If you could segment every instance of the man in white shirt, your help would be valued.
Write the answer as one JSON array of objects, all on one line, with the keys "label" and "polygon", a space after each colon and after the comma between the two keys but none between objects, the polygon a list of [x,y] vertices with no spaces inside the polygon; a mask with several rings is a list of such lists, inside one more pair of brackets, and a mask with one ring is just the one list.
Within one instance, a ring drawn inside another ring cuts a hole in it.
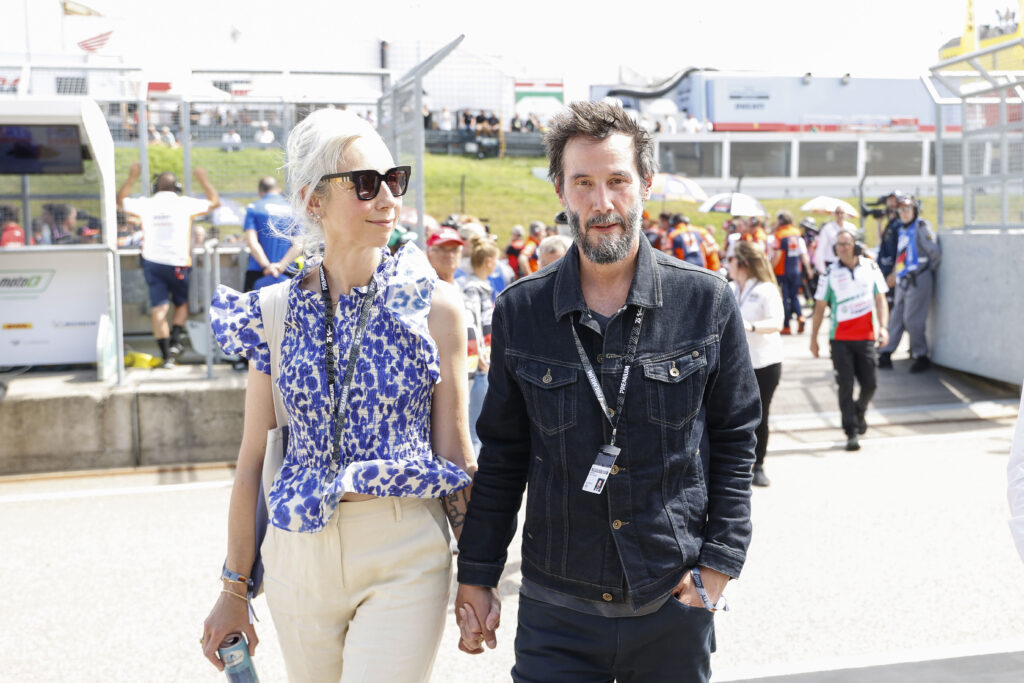
[{"label": "man in white shirt", "polygon": [[275,136],[274,132],[270,130],[266,121],[261,123],[260,129],[256,134],[254,138],[255,142],[262,145],[268,145],[273,144],[275,140]]},{"label": "man in white shirt", "polygon": [[[164,172],[157,176],[153,185],[153,197],[128,197],[142,170],[138,162],[131,165],[129,177],[119,190],[117,196],[117,206],[141,221],[143,235],[142,258],[144,274],[149,289],[152,330],[163,357],[163,367],[175,367],[174,357],[182,351],[180,340],[188,314],[188,293],[191,264],[191,227],[193,218],[207,213],[220,205],[219,195],[210,183],[205,169],[197,167],[193,174],[207,195],[205,200],[181,195],[181,187],[174,173]],[[169,327],[167,317],[172,299],[174,303],[173,327]]]},{"label": "man in white shirt", "polygon": [[702,124],[696,117],[694,114],[690,113],[687,118],[684,124],[684,131],[689,134],[696,134],[702,132]]},{"label": "man in white shirt", "polygon": [[241,150],[241,137],[234,128],[233,128],[223,134],[221,140],[221,149],[227,152]]},{"label": "man in white shirt", "polygon": [[828,266],[835,262],[838,258],[834,249],[838,234],[843,231],[847,231],[853,234],[857,234],[858,230],[854,224],[845,220],[845,214],[842,208],[837,207],[834,212],[834,219],[822,226],[817,239],[812,263],[817,273],[824,273]]},{"label": "man in white shirt", "polygon": [[438,125],[439,130],[445,131],[449,131],[453,130],[454,122],[454,117],[451,111],[447,107],[443,107],[439,116]]}]

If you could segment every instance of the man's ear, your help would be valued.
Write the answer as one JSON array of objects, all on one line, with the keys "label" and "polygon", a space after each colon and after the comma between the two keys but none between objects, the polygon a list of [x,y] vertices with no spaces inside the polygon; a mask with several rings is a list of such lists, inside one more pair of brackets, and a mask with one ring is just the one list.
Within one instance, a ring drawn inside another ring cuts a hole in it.
[{"label": "man's ear", "polygon": [[651,195],[653,179],[652,177],[642,178],[642,185],[643,189],[641,193],[641,199],[644,201],[648,201]]},{"label": "man's ear", "polygon": [[564,195],[563,188],[564,187],[562,183],[556,180],[554,184],[554,188],[559,201],[564,209],[568,208],[566,202]]}]

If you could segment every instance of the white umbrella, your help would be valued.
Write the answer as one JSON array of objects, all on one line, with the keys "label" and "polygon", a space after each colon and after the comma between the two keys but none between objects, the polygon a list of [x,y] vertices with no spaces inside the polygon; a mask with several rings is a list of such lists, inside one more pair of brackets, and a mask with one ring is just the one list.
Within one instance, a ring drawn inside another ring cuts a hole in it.
[{"label": "white umbrella", "polygon": [[766,216],[767,212],[757,199],[747,194],[736,192],[714,194],[698,208],[698,212],[704,213],[713,212],[730,214],[734,216]]},{"label": "white umbrella", "polygon": [[656,173],[652,180],[650,200],[673,201],[684,201],[701,202],[708,199],[707,193],[694,181],[686,177],[667,173]]},{"label": "white umbrella", "polygon": [[859,217],[859,214],[851,204],[842,200],[828,196],[823,195],[814,198],[803,205],[800,210],[826,214],[833,214],[837,208],[841,208],[846,215],[853,218]]}]

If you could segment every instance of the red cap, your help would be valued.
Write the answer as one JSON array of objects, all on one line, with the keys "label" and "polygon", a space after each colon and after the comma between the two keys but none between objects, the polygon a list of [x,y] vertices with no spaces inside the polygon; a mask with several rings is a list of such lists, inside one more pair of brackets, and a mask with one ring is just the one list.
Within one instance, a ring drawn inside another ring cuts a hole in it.
[{"label": "red cap", "polygon": [[465,245],[465,242],[456,230],[450,227],[445,226],[431,236],[427,243],[428,247],[437,245],[454,244]]}]

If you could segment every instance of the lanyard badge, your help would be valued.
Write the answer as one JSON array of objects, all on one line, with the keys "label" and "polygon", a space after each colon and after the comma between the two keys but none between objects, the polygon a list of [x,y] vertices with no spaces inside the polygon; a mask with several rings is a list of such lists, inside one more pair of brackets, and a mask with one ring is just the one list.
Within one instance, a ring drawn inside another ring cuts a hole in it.
[{"label": "lanyard badge", "polygon": [[622,450],[613,445],[607,444],[600,447],[594,463],[592,465],[587,478],[583,486],[583,491],[598,494],[602,491],[615,461]]},{"label": "lanyard badge", "polygon": [[596,373],[586,354],[575,328],[575,324],[570,324],[578,354],[591,387],[604,415],[612,428],[610,443],[601,446],[596,456],[583,486],[583,491],[599,495],[603,490],[616,459],[622,451],[615,445],[617,434],[617,427],[624,407],[626,390],[628,379],[637,348],[645,308],[639,306],[623,362],[623,370],[618,392],[615,411],[611,410],[608,405]]}]

